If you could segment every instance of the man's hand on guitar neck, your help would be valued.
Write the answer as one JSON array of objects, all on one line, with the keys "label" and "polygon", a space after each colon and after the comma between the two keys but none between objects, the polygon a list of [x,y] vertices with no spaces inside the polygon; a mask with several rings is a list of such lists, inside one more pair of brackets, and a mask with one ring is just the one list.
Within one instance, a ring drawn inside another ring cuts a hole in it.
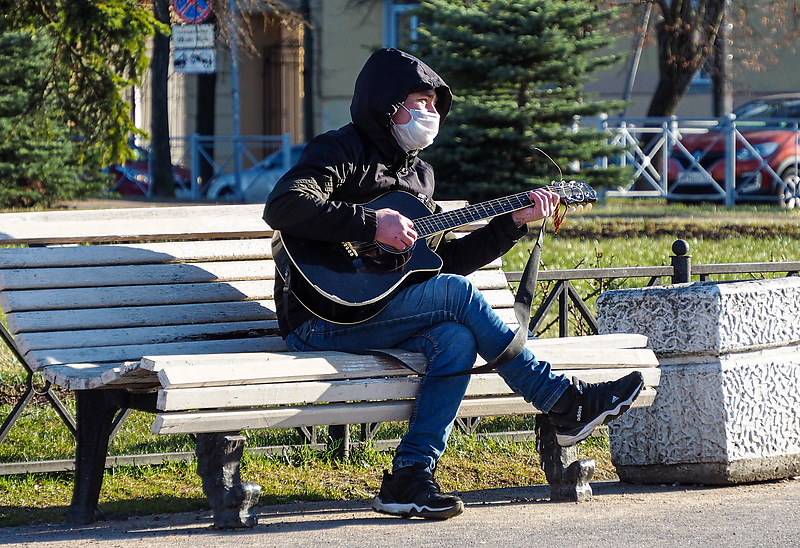
[{"label": "man's hand on guitar neck", "polygon": [[417,238],[417,234],[414,229],[412,221],[393,209],[385,208],[376,211],[377,225],[375,240],[399,250],[403,250],[413,245]]},{"label": "man's hand on guitar neck", "polygon": [[528,192],[533,205],[527,208],[516,211],[512,213],[512,217],[517,226],[520,227],[525,224],[546,218],[552,216],[558,208],[560,197],[555,193],[543,188]]}]

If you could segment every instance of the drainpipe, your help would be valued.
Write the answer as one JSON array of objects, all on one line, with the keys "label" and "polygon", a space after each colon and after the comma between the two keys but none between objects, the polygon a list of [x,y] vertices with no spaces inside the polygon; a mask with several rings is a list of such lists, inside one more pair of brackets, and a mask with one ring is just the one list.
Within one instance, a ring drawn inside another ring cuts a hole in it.
[{"label": "drainpipe", "polygon": [[301,5],[301,11],[304,24],[303,35],[303,121],[303,141],[309,141],[315,134],[314,121],[314,49],[313,28],[311,16],[311,9],[309,0],[302,0]]}]

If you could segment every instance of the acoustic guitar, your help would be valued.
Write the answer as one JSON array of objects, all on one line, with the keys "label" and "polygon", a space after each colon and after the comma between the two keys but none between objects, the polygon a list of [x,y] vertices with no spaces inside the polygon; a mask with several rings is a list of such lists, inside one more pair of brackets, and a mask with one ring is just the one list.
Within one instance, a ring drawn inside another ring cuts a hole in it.
[{"label": "acoustic guitar", "polygon": [[[280,275],[298,300],[316,316],[335,323],[350,324],[367,320],[380,312],[399,290],[411,284],[420,282],[437,274],[442,266],[442,259],[428,246],[428,240],[435,235],[475,222],[532,206],[532,202],[527,191],[454,210],[433,213],[413,194],[402,191],[391,191],[364,205],[373,209],[392,208],[412,220],[419,239],[411,246],[401,251],[376,241],[335,243],[299,238],[276,231],[272,237],[273,256]],[[568,207],[596,202],[596,193],[586,182],[554,182],[546,188],[558,194],[563,204]]]}]

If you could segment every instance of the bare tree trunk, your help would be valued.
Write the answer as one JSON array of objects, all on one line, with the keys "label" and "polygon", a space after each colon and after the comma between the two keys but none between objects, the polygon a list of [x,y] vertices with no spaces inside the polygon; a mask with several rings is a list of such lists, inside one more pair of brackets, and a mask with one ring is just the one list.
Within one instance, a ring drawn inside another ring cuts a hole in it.
[{"label": "bare tree trunk", "polygon": [[[151,195],[157,197],[174,198],[175,194],[171,163],[169,136],[168,103],[167,87],[170,49],[170,41],[168,36],[156,32],[154,37],[153,54],[150,65],[151,71],[152,116],[151,123],[151,145],[149,167],[151,178]],[[154,16],[162,23],[169,24],[169,0],[154,0]]]},{"label": "bare tree trunk", "polygon": [[730,0],[725,0],[725,11],[715,44],[714,53],[714,70],[712,74],[713,88],[713,98],[714,116],[719,118],[728,114],[732,111],[733,107],[732,87],[730,77],[730,61],[729,48],[732,23],[730,15]]},{"label": "bare tree trunk", "polygon": [[662,22],[656,28],[656,33],[659,55],[659,80],[646,116],[659,117],[665,117],[674,115],[681,100],[688,89],[694,77],[709,55],[702,55],[697,52],[698,45],[690,43],[689,37],[681,37],[672,31]]},{"label": "bare tree trunk", "polygon": [[689,87],[694,76],[711,56],[718,31],[722,21],[726,0],[707,0],[699,2],[678,2],[663,0],[656,0],[662,16],[656,27],[659,64],[659,83],[648,110],[648,116],[659,117],[671,116],[676,113],[678,105]]}]

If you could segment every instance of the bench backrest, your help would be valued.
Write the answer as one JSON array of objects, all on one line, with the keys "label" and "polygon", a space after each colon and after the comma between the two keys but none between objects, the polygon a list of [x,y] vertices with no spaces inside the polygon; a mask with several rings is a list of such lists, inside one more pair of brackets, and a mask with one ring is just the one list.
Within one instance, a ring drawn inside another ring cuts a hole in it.
[{"label": "bench backrest", "polygon": [[235,205],[152,207],[138,207],[122,209],[84,210],[64,210],[44,212],[0,213],[0,243],[19,245],[46,245],[72,243],[129,242],[180,240],[193,240],[201,238],[254,238],[270,236],[272,231],[262,220],[263,205]]},{"label": "bench backrest", "polygon": [[[42,243],[50,238],[62,242],[102,242],[117,238],[132,242],[119,244],[65,245],[4,249],[0,255],[0,303],[17,348],[33,371],[47,370],[46,377],[63,386],[81,390],[103,385],[129,362],[136,362],[144,356],[185,355],[285,351],[285,345],[278,334],[273,291],[275,271],[271,253],[271,231],[260,219],[260,210],[248,205],[149,209],[146,216],[139,210],[130,210],[133,220],[118,212],[62,212],[67,221],[61,224],[59,213],[30,214],[45,226],[25,222],[17,228],[15,242]],[[471,277],[508,323],[513,322],[513,298],[498,261]],[[131,223],[144,223],[138,235],[121,227]],[[0,232],[10,224],[0,214]],[[172,240],[137,244],[136,240],[165,239]],[[229,222],[230,234],[223,234],[224,223]],[[95,223],[92,234],[83,222]],[[9,214],[22,219],[26,214]],[[196,219],[188,214],[200,213]]]}]

